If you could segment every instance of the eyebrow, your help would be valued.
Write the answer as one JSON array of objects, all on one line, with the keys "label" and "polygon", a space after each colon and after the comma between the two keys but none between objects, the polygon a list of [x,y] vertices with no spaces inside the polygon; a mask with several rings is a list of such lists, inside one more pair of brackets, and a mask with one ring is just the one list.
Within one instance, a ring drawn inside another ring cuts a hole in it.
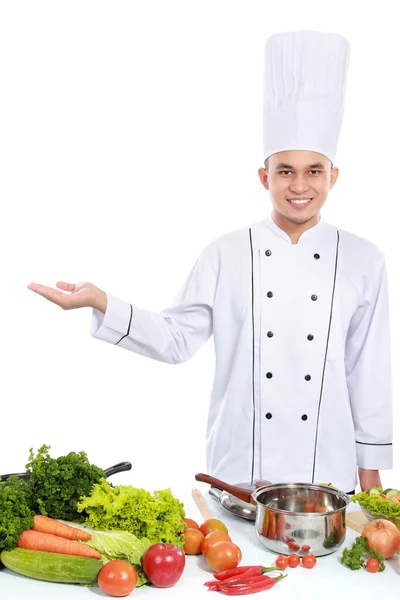
[{"label": "eyebrow", "polygon": [[[291,165],[286,163],[279,163],[276,167],[276,169],[291,169],[295,168]],[[319,162],[307,166],[309,167],[306,168],[313,169],[317,169],[315,168],[323,169],[325,168],[323,164]]]}]

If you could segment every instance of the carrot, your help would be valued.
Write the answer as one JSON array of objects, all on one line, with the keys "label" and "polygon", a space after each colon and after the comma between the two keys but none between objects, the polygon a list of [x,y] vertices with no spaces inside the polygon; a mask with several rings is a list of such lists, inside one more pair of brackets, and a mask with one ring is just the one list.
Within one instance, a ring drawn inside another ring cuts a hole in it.
[{"label": "carrot", "polygon": [[76,540],[87,541],[92,538],[91,534],[81,529],[64,524],[55,519],[50,518],[42,515],[34,515],[34,526],[32,530],[55,535],[71,540]]},{"label": "carrot", "polygon": [[18,540],[17,545],[19,548],[64,554],[79,556],[84,556],[97,559],[101,559],[101,554],[94,550],[90,547],[77,541],[71,541],[56,535],[39,532],[32,529],[23,531]]}]

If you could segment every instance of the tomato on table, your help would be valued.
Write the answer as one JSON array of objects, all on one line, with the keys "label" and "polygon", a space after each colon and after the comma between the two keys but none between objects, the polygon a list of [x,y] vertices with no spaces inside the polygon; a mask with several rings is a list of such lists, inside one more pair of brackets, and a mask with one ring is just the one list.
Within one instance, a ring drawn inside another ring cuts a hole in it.
[{"label": "tomato on table", "polygon": [[188,528],[193,528],[199,530],[199,526],[197,522],[192,519],[188,518],[184,518],[183,520],[187,525]]},{"label": "tomato on table", "polygon": [[288,567],[289,563],[289,559],[288,557],[283,555],[279,555],[276,560],[275,563],[276,567],[279,569],[284,570]]},{"label": "tomato on table", "polygon": [[226,570],[236,568],[242,559],[242,554],[240,548],[232,542],[224,541],[214,543],[207,552],[206,559],[209,567],[215,572],[225,571]]},{"label": "tomato on table", "polygon": [[185,554],[190,555],[197,555],[201,554],[201,546],[204,539],[204,536],[200,530],[195,528],[188,528],[183,532],[184,542],[184,550]]},{"label": "tomato on table", "polygon": [[228,533],[222,531],[216,530],[211,532],[205,536],[201,544],[201,551],[205,557],[211,547],[211,546],[220,541],[227,541],[231,542],[232,541]]},{"label": "tomato on table", "polygon": [[128,596],[136,586],[138,577],[137,572],[131,564],[125,561],[119,560],[114,560],[105,564],[100,571],[98,577],[98,585],[103,592],[111,596],[118,597]]},{"label": "tomato on table", "polygon": [[209,533],[216,530],[228,532],[228,530],[226,526],[223,522],[218,519],[212,518],[210,518],[203,522],[200,526],[200,530],[205,536]]},{"label": "tomato on table", "polygon": [[302,557],[302,563],[305,568],[312,569],[316,564],[316,557],[312,554],[307,554]]},{"label": "tomato on table", "polygon": [[296,568],[300,563],[300,556],[297,554],[290,554],[288,559],[289,565],[289,567],[294,568]]},{"label": "tomato on table", "polygon": [[380,565],[379,561],[377,559],[373,558],[369,558],[367,562],[366,563],[366,567],[367,571],[371,573],[375,573],[379,571]]}]

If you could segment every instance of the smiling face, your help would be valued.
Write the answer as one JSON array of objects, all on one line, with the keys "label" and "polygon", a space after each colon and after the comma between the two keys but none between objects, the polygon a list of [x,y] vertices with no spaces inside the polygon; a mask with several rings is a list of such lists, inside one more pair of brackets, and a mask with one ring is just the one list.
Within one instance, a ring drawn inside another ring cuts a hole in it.
[{"label": "smiling face", "polygon": [[284,151],[271,155],[268,159],[267,169],[263,168],[259,169],[259,177],[264,187],[270,192],[270,196],[273,207],[273,219],[282,228],[292,230],[298,226],[302,231],[318,223],[321,209],[327,199],[328,193],[335,183],[338,176],[338,167],[332,167],[331,161],[324,155],[310,151],[297,150],[295,151]]}]

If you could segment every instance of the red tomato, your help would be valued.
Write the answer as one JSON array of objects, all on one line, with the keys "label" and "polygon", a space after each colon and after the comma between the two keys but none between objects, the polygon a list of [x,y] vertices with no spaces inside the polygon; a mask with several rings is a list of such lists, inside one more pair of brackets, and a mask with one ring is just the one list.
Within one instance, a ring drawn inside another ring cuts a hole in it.
[{"label": "red tomato", "polygon": [[302,563],[305,568],[312,569],[316,564],[316,557],[312,554],[307,554],[302,557]]},{"label": "red tomato", "polygon": [[185,565],[185,556],[180,548],[172,544],[153,544],[146,552],[143,557],[142,562],[143,570],[146,576],[153,585],[163,588],[175,585],[182,575]]},{"label": "red tomato", "polygon": [[300,563],[300,559],[299,555],[295,554],[290,554],[289,557],[289,567],[294,568],[296,568]]},{"label": "red tomato", "polygon": [[276,567],[279,569],[284,570],[288,567],[289,563],[289,559],[288,557],[283,555],[279,555],[275,562]]},{"label": "red tomato", "polygon": [[204,539],[204,535],[202,533],[199,529],[192,528],[188,528],[183,532],[184,540],[184,550],[185,554],[190,555],[196,555],[201,554],[201,546]]},{"label": "red tomato", "polygon": [[300,550],[300,546],[299,545],[294,543],[291,547],[295,552],[299,551]]},{"label": "red tomato", "polygon": [[211,546],[207,553],[206,559],[209,567],[215,572],[223,571],[237,567],[242,558],[242,554],[240,548],[234,543],[226,541],[220,541]]},{"label": "red tomato", "polygon": [[125,561],[119,560],[114,560],[105,564],[100,571],[98,577],[98,584],[102,591],[110,596],[121,597],[129,595],[132,592],[136,585],[138,577],[137,572],[131,564]]},{"label": "red tomato", "polygon": [[310,550],[310,546],[308,545],[303,545],[301,548],[302,551],[304,552],[308,552]]},{"label": "red tomato", "polygon": [[203,522],[200,527],[200,531],[206,536],[209,533],[216,530],[228,532],[227,528],[223,522],[219,520],[214,518],[210,518]]},{"label": "red tomato", "polygon": [[369,558],[367,562],[366,563],[366,567],[367,571],[371,573],[375,573],[379,571],[380,565],[379,561],[377,559],[373,558]]},{"label": "red tomato", "polygon": [[189,528],[199,529],[199,526],[197,522],[189,518],[184,518],[183,520],[187,525],[188,529]]},{"label": "red tomato", "polygon": [[201,551],[205,557],[211,547],[211,546],[220,541],[231,541],[229,534],[224,531],[215,530],[206,535],[203,540],[201,544]]}]

